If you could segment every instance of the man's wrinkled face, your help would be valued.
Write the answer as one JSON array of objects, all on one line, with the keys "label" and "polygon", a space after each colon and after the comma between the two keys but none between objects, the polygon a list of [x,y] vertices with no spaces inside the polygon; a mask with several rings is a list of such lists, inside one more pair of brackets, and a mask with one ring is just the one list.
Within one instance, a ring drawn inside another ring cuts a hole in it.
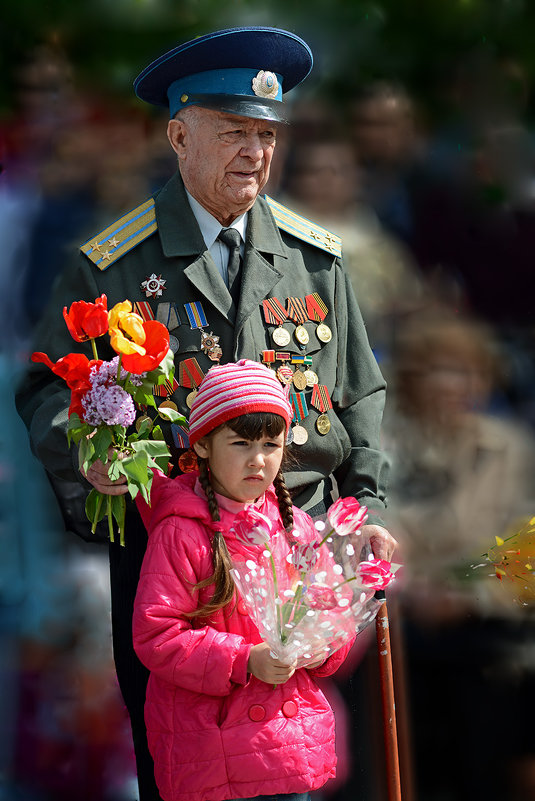
[{"label": "man's wrinkled face", "polygon": [[270,121],[254,119],[197,107],[191,107],[180,112],[177,118],[169,122],[168,133],[169,140],[179,159],[179,166],[186,188],[199,203],[225,226],[249,209],[267,182],[276,140],[276,124]]}]

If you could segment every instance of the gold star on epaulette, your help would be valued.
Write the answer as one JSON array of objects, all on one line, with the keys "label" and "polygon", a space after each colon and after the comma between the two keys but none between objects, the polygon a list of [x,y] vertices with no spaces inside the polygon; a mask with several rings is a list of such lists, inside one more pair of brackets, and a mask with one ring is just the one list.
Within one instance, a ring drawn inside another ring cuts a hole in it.
[{"label": "gold star on epaulette", "polygon": [[157,230],[154,199],[151,198],[115,222],[91,240],[81,246],[81,250],[95,265],[100,270],[106,269],[116,261],[150,236]]},{"label": "gold star on epaulette", "polygon": [[298,238],[330,253],[337,257],[341,257],[342,246],[341,239],[320,226],[297,214],[268,196],[265,196],[265,200],[268,204],[278,227]]}]

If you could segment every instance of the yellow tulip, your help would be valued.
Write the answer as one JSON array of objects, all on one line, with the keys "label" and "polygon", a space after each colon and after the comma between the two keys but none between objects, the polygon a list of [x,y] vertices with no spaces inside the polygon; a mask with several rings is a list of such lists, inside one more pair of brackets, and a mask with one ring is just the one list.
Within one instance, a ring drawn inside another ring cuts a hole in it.
[{"label": "yellow tulip", "polygon": [[143,326],[143,319],[138,315],[132,312],[132,306],[130,301],[126,300],[115,305],[109,312],[108,316],[110,343],[115,352],[121,354],[130,355],[136,353],[144,356],[146,352],[143,346],[146,336]]}]

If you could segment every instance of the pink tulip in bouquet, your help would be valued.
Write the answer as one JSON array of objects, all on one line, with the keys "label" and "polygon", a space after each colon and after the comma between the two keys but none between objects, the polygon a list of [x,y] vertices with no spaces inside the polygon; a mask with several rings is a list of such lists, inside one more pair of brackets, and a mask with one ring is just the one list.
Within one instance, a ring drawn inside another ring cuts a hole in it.
[{"label": "pink tulip in bouquet", "polygon": [[376,591],[384,589],[394,579],[389,562],[374,559],[369,542],[361,528],[367,517],[367,510],[354,497],[337,500],[328,511],[326,520],[315,520],[300,515],[298,524],[290,534],[281,529],[274,530],[257,515],[251,521],[248,513],[234,525],[234,534],[243,546],[241,556],[234,555],[232,574],[240,595],[262,638],[281,661],[302,666],[328,656],[353,639],[355,635],[374,619],[381,603],[375,596]]}]

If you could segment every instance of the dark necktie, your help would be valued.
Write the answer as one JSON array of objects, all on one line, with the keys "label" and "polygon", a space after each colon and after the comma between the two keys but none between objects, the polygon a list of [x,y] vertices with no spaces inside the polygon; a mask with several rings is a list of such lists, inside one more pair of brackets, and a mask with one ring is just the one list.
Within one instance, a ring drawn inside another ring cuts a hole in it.
[{"label": "dark necktie", "polygon": [[236,305],[238,303],[240,287],[240,271],[241,263],[240,250],[241,238],[239,232],[233,228],[227,228],[221,230],[218,237],[229,249],[229,258],[227,271],[228,277],[228,289]]}]

